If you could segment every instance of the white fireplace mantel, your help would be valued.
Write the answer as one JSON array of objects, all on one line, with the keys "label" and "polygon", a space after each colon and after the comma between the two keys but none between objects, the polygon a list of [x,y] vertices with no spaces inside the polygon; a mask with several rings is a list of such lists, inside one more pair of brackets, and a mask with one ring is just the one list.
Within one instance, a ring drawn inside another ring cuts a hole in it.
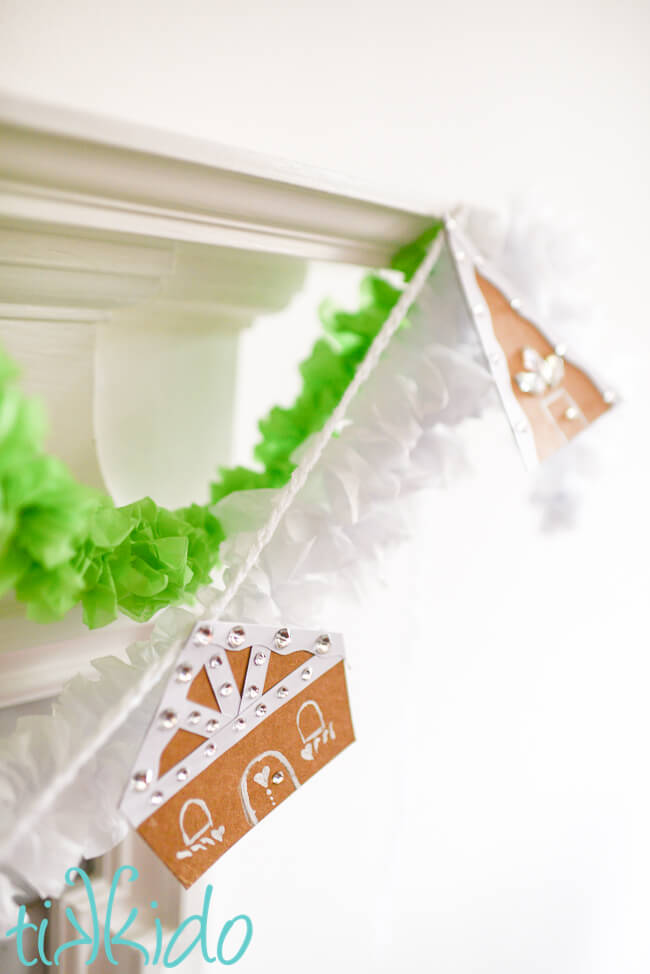
[{"label": "white fireplace mantel", "polygon": [[[45,400],[50,424],[48,448],[66,461],[78,479],[109,491],[119,504],[154,491],[158,501],[174,507],[194,499],[218,464],[229,461],[239,333],[258,316],[282,310],[302,285],[307,261],[320,260],[384,267],[396,249],[428,226],[434,209],[414,200],[386,198],[340,177],[222,145],[0,94],[0,341],[22,367],[24,388]],[[4,679],[0,688],[0,707],[51,696],[90,659],[109,651],[113,635],[122,645],[139,635],[138,627],[123,619],[99,633],[88,633],[74,613],[57,626],[40,627],[23,620],[23,608],[6,599],[0,602],[0,638]],[[199,401],[221,424],[184,436]],[[173,466],[157,431],[163,426],[176,432]],[[129,383],[138,385],[138,410],[121,393]],[[34,662],[44,650],[53,662],[46,674]]]}]

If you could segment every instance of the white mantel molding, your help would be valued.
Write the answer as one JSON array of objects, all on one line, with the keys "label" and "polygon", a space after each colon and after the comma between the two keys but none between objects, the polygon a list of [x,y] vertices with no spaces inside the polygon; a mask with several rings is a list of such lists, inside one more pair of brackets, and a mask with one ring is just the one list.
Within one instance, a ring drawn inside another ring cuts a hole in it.
[{"label": "white mantel molding", "polygon": [[104,117],[96,117],[0,93],[0,219],[95,230],[285,254],[302,258],[341,261],[368,267],[383,267],[397,247],[422,231],[431,219],[429,206],[384,198],[349,180],[254,153]]}]

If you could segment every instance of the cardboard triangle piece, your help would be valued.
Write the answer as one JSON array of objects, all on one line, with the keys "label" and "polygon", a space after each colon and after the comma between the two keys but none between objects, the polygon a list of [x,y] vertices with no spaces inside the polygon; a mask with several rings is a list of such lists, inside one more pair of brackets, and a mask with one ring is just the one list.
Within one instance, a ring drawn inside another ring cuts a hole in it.
[{"label": "cardboard triangle piece", "polygon": [[518,446],[527,467],[533,468],[568,442],[613,406],[616,397],[612,390],[598,381],[573,356],[569,358],[564,344],[553,339],[547,330],[537,323],[514,288],[501,272],[476,250],[472,243],[453,220],[448,222],[446,233],[452,259],[471,316]]},{"label": "cardboard triangle piece", "polygon": [[186,888],[196,881],[222,854],[354,740],[344,668],[344,649],[341,634],[272,626],[203,621],[198,623],[184,646],[138,754],[121,806],[126,818]]}]

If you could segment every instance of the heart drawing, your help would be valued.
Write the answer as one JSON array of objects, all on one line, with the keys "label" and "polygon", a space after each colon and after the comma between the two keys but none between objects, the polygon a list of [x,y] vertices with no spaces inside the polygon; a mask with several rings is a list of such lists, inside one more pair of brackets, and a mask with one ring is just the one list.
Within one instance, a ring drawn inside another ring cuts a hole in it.
[{"label": "heart drawing", "polygon": [[262,787],[266,789],[268,786],[268,782],[270,771],[269,765],[265,765],[262,771],[255,774],[254,777],[254,781]]}]

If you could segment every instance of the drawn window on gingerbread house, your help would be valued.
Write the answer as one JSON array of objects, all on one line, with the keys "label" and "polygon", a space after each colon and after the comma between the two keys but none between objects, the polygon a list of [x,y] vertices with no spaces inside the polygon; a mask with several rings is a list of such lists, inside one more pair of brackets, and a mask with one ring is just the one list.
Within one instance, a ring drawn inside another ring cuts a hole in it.
[{"label": "drawn window on gingerbread house", "polygon": [[[185,848],[178,851],[176,855],[178,859],[191,858],[193,852],[199,852],[208,846],[213,845],[215,840],[219,842],[223,841],[224,825],[215,830],[211,813],[205,801],[201,799],[193,798],[186,801],[181,810],[179,817],[179,827]],[[189,828],[196,829],[193,833],[189,835]],[[210,830],[210,836],[205,834]]]},{"label": "drawn window on gingerbread house", "polygon": [[325,721],[320,706],[313,700],[308,700],[302,704],[297,713],[296,722],[303,744],[306,744],[324,732],[325,728]]},{"label": "drawn window on gingerbread house", "polygon": [[330,740],[335,740],[336,736],[332,721],[327,725],[321,709],[317,702],[313,700],[308,700],[301,705],[296,716],[297,727],[303,746],[300,753],[302,758],[307,761],[311,761],[318,752],[321,744],[325,745]]}]

